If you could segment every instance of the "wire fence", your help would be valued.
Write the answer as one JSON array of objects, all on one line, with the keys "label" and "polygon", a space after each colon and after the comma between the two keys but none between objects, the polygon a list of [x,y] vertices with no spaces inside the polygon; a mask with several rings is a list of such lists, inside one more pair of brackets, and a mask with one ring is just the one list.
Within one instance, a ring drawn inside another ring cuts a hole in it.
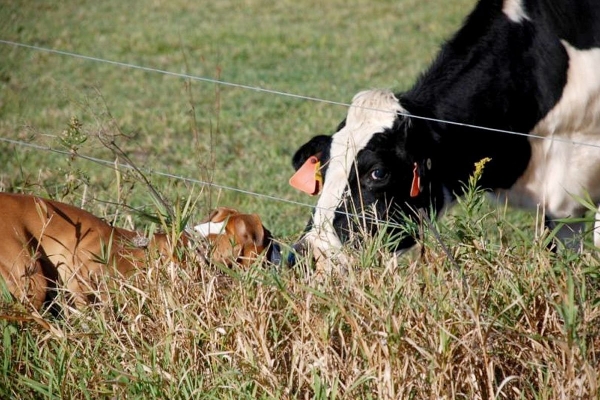
[{"label": "wire fence", "polygon": [[[141,70],[146,72],[155,73],[198,81],[243,89],[275,95],[345,107],[352,107],[350,103],[334,101],[316,97],[302,95],[249,85],[236,83],[222,80],[176,72],[111,60],[65,51],[48,48],[0,39],[0,44],[10,45],[23,48],[96,62],[132,69]],[[549,137],[522,132],[494,128],[490,127],[434,118],[426,117],[414,114],[409,114],[397,113],[397,114],[434,122],[506,134],[526,137],[534,139],[547,140],[566,143],[574,145],[579,145],[600,148],[599,144],[571,140],[566,138],[558,137]],[[388,110],[381,110],[365,107],[360,107],[369,110],[383,112],[391,112]]]},{"label": "wire fence", "polygon": [[[265,199],[288,203],[294,205],[309,207],[314,207],[313,205],[306,203],[299,202],[271,195],[251,191],[239,188],[201,180],[147,168],[141,168],[137,168],[144,173],[182,181],[188,183],[197,184],[214,188],[243,194]],[[46,151],[71,157],[77,157],[112,169],[116,169],[114,161],[102,159],[74,152],[54,148],[37,144],[6,138],[0,138],[0,142],[16,145],[43,151]],[[120,164],[120,167],[127,169],[133,169],[132,165],[124,164]]]},{"label": "wire fence", "polygon": [[[182,73],[117,61],[60,50],[0,39],[0,44],[62,56],[69,57],[131,69],[160,74],[180,78],[232,87],[275,95],[288,97],[300,100],[316,102],[345,107],[352,107],[349,103],[333,101],[316,97],[301,95],[260,87]],[[439,119],[410,114],[409,117],[440,123],[454,125],[467,128],[473,128],[492,132],[525,137],[538,140],[549,140],[573,145],[586,146],[600,149],[600,145],[593,143],[588,143],[555,136],[549,137],[526,133],[481,126],[453,121]],[[220,189],[300,206],[314,208],[314,205],[282,198],[277,196],[255,192],[235,187],[223,185],[150,169],[141,169],[146,173]],[[67,155],[74,156],[115,169],[114,162],[54,148],[6,138],[0,138],[1,142]],[[384,112],[390,111],[363,107],[370,110]],[[131,166],[121,165],[127,169]],[[408,116],[408,114],[399,114]]]}]

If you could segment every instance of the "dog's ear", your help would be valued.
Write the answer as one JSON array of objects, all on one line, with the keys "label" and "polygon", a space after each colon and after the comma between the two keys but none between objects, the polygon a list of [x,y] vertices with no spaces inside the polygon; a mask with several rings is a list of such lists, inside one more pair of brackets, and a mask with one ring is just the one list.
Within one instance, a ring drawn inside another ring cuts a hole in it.
[{"label": "dog's ear", "polygon": [[248,266],[258,258],[268,247],[271,241],[271,234],[262,224],[260,217],[255,214],[244,214],[235,217],[230,225],[233,231],[231,232],[235,238],[235,242],[240,246],[240,253],[238,257],[238,262],[243,265]]},{"label": "dog's ear", "polygon": [[[229,266],[233,263],[236,262],[244,266],[249,266],[264,252],[270,248],[272,238],[270,232],[262,224],[260,217],[255,214],[237,214],[228,214],[225,221],[217,222],[211,222],[207,223],[215,226],[219,226],[221,230],[219,234],[212,232],[206,236],[211,243],[211,262],[224,264]],[[218,217],[214,219],[218,221]]]},{"label": "dog's ear", "polygon": [[331,136],[323,135],[318,135],[311,139],[297,150],[292,159],[292,164],[295,170],[298,170],[306,161],[310,157],[319,154],[318,157],[322,164],[326,162],[329,157],[329,152],[331,144],[332,138]]}]

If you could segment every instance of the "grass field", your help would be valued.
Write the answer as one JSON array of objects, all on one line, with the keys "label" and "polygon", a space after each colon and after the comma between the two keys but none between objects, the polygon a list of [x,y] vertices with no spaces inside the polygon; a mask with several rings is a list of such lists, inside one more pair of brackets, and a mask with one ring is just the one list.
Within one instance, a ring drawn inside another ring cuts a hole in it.
[{"label": "grass field", "polygon": [[[596,254],[547,254],[537,216],[488,204],[475,187],[468,198],[437,225],[441,242],[431,231],[424,236],[422,258],[415,253],[396,259],[385,250],[385,238],[373,238],[355,252],[361,264],[346,277],[315,278],[305,263],[295,270],[255,268],[248,270],[154,264],[112,294],[111,302],[56,320],[13,303],[5,293],[0,301],[0,398],[125,398],[494,399],[598,399],[600,380],[600,325],[599,264]],[[44,2],[25,0],[17,2],[0,1],[0,39],[95,58],[91,59],[0,43],[0,190],[43,195],[82,207],[120,226],[147,228],[151,222],[142,214],[159,212],[147,186],[117,158],[110,144],[116,144],[175,207],[190,198],[197,203],[190,220],[198,220],[218,204],[260,214],[265,224],[282,241],[294,241],[305,225],[315,200],[297,193],[286,184],[292,171],[290,160],[296,148],[317,133],[331,133],[348,110],[331,102],[348,103],[357,91],[368,88],[407,89],[470,9],[475,0],[314,1],[264,0],[196,2],[183,0],[142,2],[102,1]],[[230,83],[226,85],[174,75],[182,74]]]}]

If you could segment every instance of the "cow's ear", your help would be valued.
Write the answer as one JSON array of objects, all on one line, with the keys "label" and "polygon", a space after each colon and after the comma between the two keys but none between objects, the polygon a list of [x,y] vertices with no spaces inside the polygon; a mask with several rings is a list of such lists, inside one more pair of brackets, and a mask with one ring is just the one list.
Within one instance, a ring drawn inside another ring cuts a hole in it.
[{"label": "cow's ear", "polygon": [[298,170],[306,161],[310,157],[319,154],[329,154],[329,148],[331,144],[332,140],[332,136],[322,135],[318,135],[311,139],[297,150],[292,159],[292,164],[295,170]]},{"label": "cow's ear", "polygon": [[411,119],[407,116],[402,115],[398,114],[395,120],[391,129],[395,133],[397,138],[402,145],[405,145],[407,137],[411,124]]},{"label": "cow's ear", "polygon": [[403,133],[404,148],[407,154],[409,154],[416,160],[423,160],[430,157],[438,151],[439,143],[433,127],[430,121],[417,118],[413,118],[407,117],[399,130]]}]

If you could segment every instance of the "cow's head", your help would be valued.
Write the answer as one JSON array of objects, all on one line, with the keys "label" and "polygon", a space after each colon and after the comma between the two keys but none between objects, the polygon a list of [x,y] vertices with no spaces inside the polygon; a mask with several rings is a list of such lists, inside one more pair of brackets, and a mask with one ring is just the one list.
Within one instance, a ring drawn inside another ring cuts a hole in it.
[{"label": "cow's head", "polygon": [[[332,136],[317,135],[298,149],[293,158],[293,166],[297,171],[309,169],[312,162],[319,169],[323,180],[320,195],[316,207],[304,238],[319,255],[334,256],[344,242],[362,232],[373,233],[383,226],[392,233],[400,235],[395,250],[402,250],[415,244],[415,234],[407,230],[407,219],[415,220],[419,209],[438,211],[443,205],[444,195],[442,185],[436,182],[435,141],[427,130],[427,122],[408,117],[406,111],[392,92],[381,90],[370,90],[356,94],[346,118]],[[316,193],[320,183],[312,183]]]}]

